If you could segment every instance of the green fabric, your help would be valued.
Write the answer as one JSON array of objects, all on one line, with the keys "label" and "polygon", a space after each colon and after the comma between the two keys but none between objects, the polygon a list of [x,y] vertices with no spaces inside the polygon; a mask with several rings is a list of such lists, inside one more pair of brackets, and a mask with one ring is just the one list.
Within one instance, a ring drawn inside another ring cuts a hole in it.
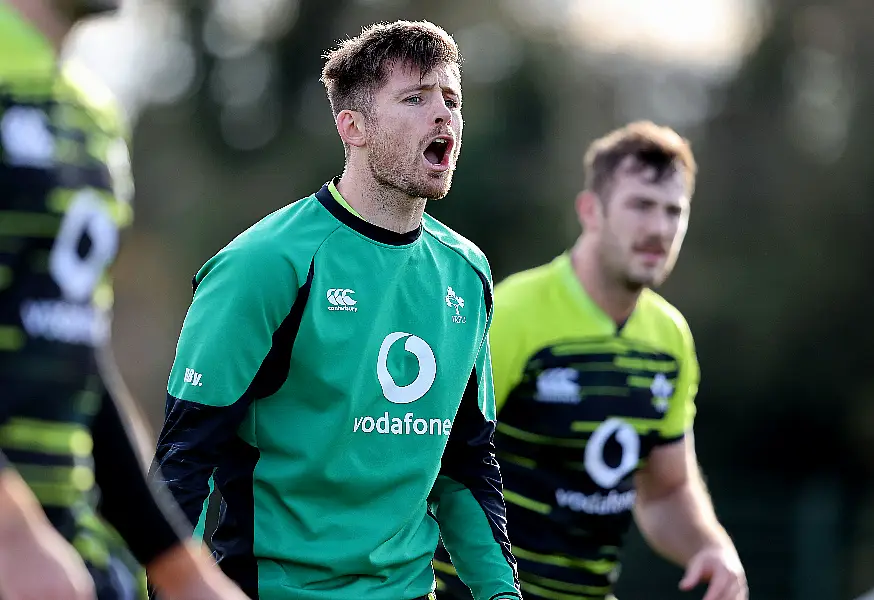
[{"label": "green fabric", "polygon": [[[487,336],[491,282],[487,260],[474,245],[426,215],[419,239],[398,246],[375,240],[338,221],[314,195],[273,213],[241,235],[204,265],[197,275],[195,296],[184,322],[167,392],[181,401],[229,410],[252,389],[255,373],[271,393],[253,399],[237,435],[260,453],[252,476],[254,505],[254,554],[258,561],[260,599],[338,600],[351,598],[396,599],[426,595],[434,589],[431,561],[439,537],[438,524],[428,513],[429,503],[439,507],[448,531],[468,531],[446,537],[477,600],[508,598],[515,594],[514,575],[481,505],[467,488],[440,475],[441,459],[463,397],[482,424],[495,417]],[[294,341],[279,365],[264,371],[265,355]]]}]

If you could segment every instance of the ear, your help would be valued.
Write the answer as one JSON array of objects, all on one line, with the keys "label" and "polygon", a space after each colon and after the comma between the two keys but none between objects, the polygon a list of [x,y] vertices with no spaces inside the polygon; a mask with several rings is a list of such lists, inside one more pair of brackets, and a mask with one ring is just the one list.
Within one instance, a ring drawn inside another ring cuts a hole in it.
[{"label": "ear", "polygon": [[366,145],[366,127],[363,112],[348,110],[343,110],[337,115],[336,120],[337,131],[345,144],[357,147],[362,147]]},{"label": "ear", "polygon": [[584,190],[578,194],[575,200],[575,206],[579,222],[584,230],[590,231],[598,228],[600,222],[603,217],[603,210],[602,203],[596,195],[588,190]]}]

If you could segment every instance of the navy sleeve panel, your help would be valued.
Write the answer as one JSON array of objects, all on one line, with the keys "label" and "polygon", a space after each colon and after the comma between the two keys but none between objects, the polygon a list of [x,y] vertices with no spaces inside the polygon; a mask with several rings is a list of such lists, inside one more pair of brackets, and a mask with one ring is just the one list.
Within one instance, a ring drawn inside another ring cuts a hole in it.
[{"label": "navy sleeve panel", "polygon": [[105,394],[101,406],[93,424],[95,475],[97,484],[101,491],[101,513],[120,534],[140,564],[148,564],[164,552],[179,543],[186,528],[181,515],[166,492],[151,489],[146,480],[144,471],[128,430],[114,400],[109,394]]},{"label": "navy sleeve panel", "polygon": [[157,444],[155,459],[151,470],[152,477],[162,482],[170,491],[192,527],[197,523],[205,500],[209,492],[208,480],[219,463],[219,458],[231,444],[250,404],[245,398],[229,406],[215,407],[178,399],[168,394],[166,419]]},{"label": "navy sleeve panel", "polygon": [[475,370],[471,375],[461,403],[443,456],[440,474],[467,488],[487,518],[495,541],[499,545],[504,558],[512,570],[517,590],[518,582],[516,561],[512,554],[507,529],[506,509],[503,497],[502,477],[495,453],[493,440],[496,424],[484,416],[478,405],[478,378]]},{"label": "navy sleeve panel", "polygon": [[168,394],[165,409],[165,422],[158,440],[153,472],[160,468],[161,476],[192,525],[197,523],[209,490],[208,480],[220,463],[220,457],[230,457],[237,445],[237,431],[253,401],[274,394],[287,377],[291,352],[300,324],[302,314],[307,302],[315,268],[311,262],[305,284],[300,288],[288,315],[273,335],[271,347],[242,397],[227,406],[212,406],[180,399]]}]

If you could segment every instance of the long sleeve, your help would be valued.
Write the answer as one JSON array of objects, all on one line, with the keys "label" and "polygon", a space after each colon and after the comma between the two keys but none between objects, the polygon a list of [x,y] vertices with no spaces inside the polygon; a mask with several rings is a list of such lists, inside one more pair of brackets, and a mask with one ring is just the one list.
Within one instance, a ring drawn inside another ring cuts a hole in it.
[{"label": "long sleeve", "polygon": [[159,489],[153,489],[148,485],[139,455],[135,448],[132,436],[112,396],[107,393],[103,397],[100,409],[93,424],[95,475],[97,484],[101,492],[101,513],[118,532],[141,564],[147,564],[180,542],[186,531],[185,523],[166,492]]},{"label": "long sleeve", "polygon": [[[296,278],[291,265],[278,255],[265,251],[256,243],[241,243],[239,239],[207,262],[195,278],[194,298],[185,319],[168,383],[165,423],[159,436],[153,471],[168,487],[191,524],[197,523],[209,490],[209,480],[217,468],[216,482],[226,500],[241,463],[258,459],[252,440],[241,434],[240,429],[251,403],[257,398],[268,395],[276,384],[275,372],[270,363],[276,359],[270,352],[274,336],[283,334],[282,328],[296,297]],[[265,286],[265,281],[291,281],[289,286]]]},{"label": "long sleeve", "polygon": [[516,565],[509,543],[500,469],[494,454],[495,406],[490,363],[489,346],[487,340],[482,347],[464,394],[442,460],[440,473],[432,493],[431,510],[439,525],[443,542],[461,579],[471,590],[474,600],[503,600],[520,597]]}]

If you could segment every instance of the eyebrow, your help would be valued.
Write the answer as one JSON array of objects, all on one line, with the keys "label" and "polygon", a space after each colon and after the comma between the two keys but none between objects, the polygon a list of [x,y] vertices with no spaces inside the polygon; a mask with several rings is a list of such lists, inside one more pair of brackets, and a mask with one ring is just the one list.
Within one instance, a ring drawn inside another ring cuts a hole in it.
[{"label": "eyebrow", "polygon": [[[431,84],[417,84],[403,89],[398,92],[398,96],[402,96],[415,91],[432,90],[438,87],[436,82]],[[453,87],[443,86],[441,90],[448,92],[453,95],[459,97],[461,96],[460,92]]]}]

